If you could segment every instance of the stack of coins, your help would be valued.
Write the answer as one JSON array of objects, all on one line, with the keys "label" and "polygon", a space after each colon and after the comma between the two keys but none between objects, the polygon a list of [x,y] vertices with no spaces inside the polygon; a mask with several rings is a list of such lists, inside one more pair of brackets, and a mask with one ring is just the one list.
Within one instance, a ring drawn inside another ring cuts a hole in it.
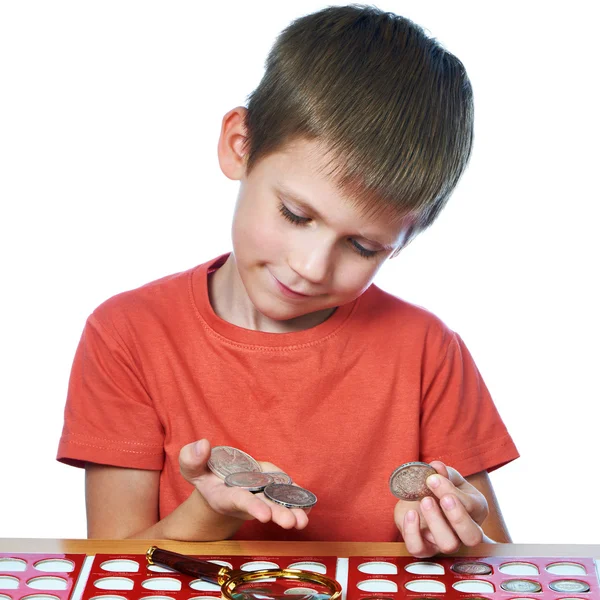
[{"label": "stack of coins", "polygon": [[268,499],[289,508],[308,508],[314,506],[317,501],[315,494],[301,487],[294,485],[290,476],[283,472],[263,472],[259,463],[248,454],[236,448],[225,446],[214,446],[211,451],[211,455],[207,463],[210,470],[224,481],[227,486],[234,487],[240,487],[253,493],[263,492]]}]

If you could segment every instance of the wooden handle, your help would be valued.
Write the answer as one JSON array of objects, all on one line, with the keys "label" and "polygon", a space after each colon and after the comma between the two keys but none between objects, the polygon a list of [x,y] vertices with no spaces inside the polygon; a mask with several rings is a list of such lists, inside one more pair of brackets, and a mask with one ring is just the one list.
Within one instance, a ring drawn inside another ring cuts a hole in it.
[{"label": "wooden handle", "polygon": [[147,558],[149,564],[157,564],[171,568],[181,573],[196,577],[208,582],[220,585],[228,578],[229,569],[211,562],[193,558],[192,557],[161,549],[156,547],[151,547],[146,554]]}]

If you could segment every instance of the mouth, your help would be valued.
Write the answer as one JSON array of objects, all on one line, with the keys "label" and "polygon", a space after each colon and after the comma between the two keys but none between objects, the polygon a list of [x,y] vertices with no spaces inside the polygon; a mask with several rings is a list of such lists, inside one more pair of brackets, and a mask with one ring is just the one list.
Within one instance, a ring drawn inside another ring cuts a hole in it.
[{"label": "mouth", "polygon": [[305,294],[297,292],[286,286],[274,276],[272,276],[278,288],[282,294],[290,298],[303,299],[311,297],[310,295]]}]

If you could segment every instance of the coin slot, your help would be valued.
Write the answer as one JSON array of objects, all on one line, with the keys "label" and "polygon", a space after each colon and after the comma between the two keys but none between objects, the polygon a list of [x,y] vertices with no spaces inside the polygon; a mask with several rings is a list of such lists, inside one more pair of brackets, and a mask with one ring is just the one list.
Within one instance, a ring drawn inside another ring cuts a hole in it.
[{"label": "coin slot", "polygon": [[96,580],[94,583],[94,586],[100,589],[108,590],[110,591],[115,590],[132,590],[134,586],[134,581],[128,578],[122,577],[107,577]]},{"label": "coin slot", "polygon": [[405,584],[406,589],[410,591],[418,592],[423,593],[446,593],[446,586],[442,582],[434,580],[420,579],[422,580],[416,580],[410,581]]},{"label": "coin slot", "polygon": [[284,593],[286,595],[316,595],[319,593],[314,589],[303,587],[297,587],[295,588],[290,588],[285,590]]},{"label": "coin slot", "polygon": [[73,561],[65,559],[45,559],[34,563],[35,569],[45,572],[59,572],[66,573],[71,572],[75,569],[75,564]]},{"label": "coin slot", "polygon": [[173,573],[177,572],[173,569],[160,565],[152,564],[154,565],[149,565],[147,566],[148,570],[155,572],[162,573]]},{"label": "coin slot", "polygon": [[465,581],[460,581],[453,584],[453,588],[460,592],[471,593],[494,593],[494,586],[490,583],[486,581],[480,580],[463,580]]},{"label": "coin slot", "polygon": [[[154,595],[150,596],[145,596],[140,598],[139,600],[173,600],[173,598],[168,596],[161,596]],[[211,598],[211,600],[214,600],[214,598]]]},{"label": "coin slot", "polygon": [[539,571],[536,565],[531,563],[523,562],[511,562],[502,564],[499,568],[500,572],[510,575],[525,576],[534,576],[539,575]]},{"label": "coin slot", "polygon": [[460,561],[455,563],[451,566],[451,570],[460,575],[476,575],[474,576],[490,575],[493,570],[490,564],[477,561]]},{"label": "coin slot", "polygon": [[2,594],[0,594],[0,600],[12,600],[12,598],[10,596]]},{"label": "coin slot", "polygon": [[381,579],[371,579],[369,580],[365,580],[358,582],[357,587],[361,590],[371,592],[398,592],[397,584],[392,581]]},{"label": "coin slot", "polygon": [[208,562],[229,568],[229,569],[233,569],[233,565],[230,563],[225,561],[219,560],[209,560]]},{"label": "coin slot", "polygon": [[26,561],[21,559],[15,558],[0,558],[0,572],[18,572],[25,571],[27,566]]},{"label": "coin slot", "polygon": [[300,570],[314,572],[322,574],[326,574],[326,567],[323,563],[306,561],[304,562],[299,562],[291,564],[287,567],[290,569],[298,569]]},{"label": "coin slot", "polygon": [[405,566],[405,570],[410,573],[415,574],[435,575],[440,574],[444,574],[444,567],[438,563],[428,562],[415,562],[409,564]]},{"label": "coin slot", "polygon": [[384,561],[373,561],[363,563],[358,566],[358,570],[363,573],[381,575],[386,575],[397,574],[398,572],[397,566],[391,563]]},{"label": "coin slot", "polygon": [[189,584],[192,589],[202,591],[212,591],[219,592],[221,588],[217,585],[199,579],[193,581]]},{"label": "coin slot", "polygon": [[561,593],[586,593],[590,591],[590,587],[587,582],[573,579],[569,580],[556,580],[549,583],[550,589],[556,592]]},{"label": "coin slot", "polygon": [[537,593],[542,591],[542,586],[538,582],[530,580],[506,580],[500,584],[501,589],[512,593],[516,592],[517,593],[521,592],[526,593]]},{"label": "coin slot", "polygon": [[546,569],[549,573],[556,575],[583,575],[588,574],[584,566],[578,563],[566,562],[556,562],[558,563],[553,563],[547,566]]},{"label": "coin slot", "polygon": [[273,562],[265,561],[253,561],[245,563],[241,566],[241,570],[246,571],[251,571],[269,569],[279,569],[279,565]]},{"label": "coin slot", "polygon": [[20,600],[59,600],[61,599],[57,596],[48,594],[33,594],[22,597]]},{"label": "coin slot", "polygon": [[177,591],[181,590],[181,581],[177,579],[165,577],[155,577],[157,578],[148,579],[142,582],[142,587],[146,589],[152,590],[171,591]]},{"label": "coin slot", "polygon": [[135,561],[127,559],[118,559],[116,560],[111,560],[105,561],[99,566],[104,570],[110,572],[137,572],[139,569],[139,563]]},{"label": "coin slot", "polygon": [[100,596],[95,596],[89,599],[90,600],[127,600],[124,596],[112,595],[102,595]]},{"label": "coin slot", "polygon": [[0,576],[0,589],[17,589],[19,586],[19,579],[15,577],[9,576]]},{"label": "coin slot", "polygon": [[68,583],[66,579],[59,577],[53,577],[46,576],[42,577],[35,577],[27,581],[27,585],[33,589],[52,590],[66,590],[68,586]]}]

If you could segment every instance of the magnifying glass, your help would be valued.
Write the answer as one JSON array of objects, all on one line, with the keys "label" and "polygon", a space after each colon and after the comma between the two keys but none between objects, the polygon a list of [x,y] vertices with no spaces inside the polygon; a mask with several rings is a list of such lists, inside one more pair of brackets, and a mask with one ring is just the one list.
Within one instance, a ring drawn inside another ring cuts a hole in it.
[{"label": "magnifying glass", "polygon": [[319,573],[294,569],[268,569],[253,571],[234,570],[217,564],[151,546],[146,553],[148,565],[156,564],[171,568],[178,572],[192,576],[221,586],[222,600],[340,600],[342,592],[341,585],[333,579]]}]

